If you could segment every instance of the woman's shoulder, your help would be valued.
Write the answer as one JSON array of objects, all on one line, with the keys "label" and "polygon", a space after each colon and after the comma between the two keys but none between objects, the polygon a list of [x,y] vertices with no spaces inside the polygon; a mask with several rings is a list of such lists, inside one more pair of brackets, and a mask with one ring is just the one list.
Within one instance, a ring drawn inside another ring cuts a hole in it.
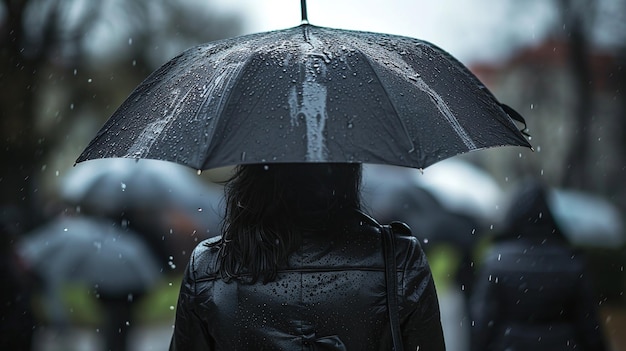
[{"label": "woman's shoulder", "polygon": [[215,275],[216,270],[216,264],[220,248],[219,245],[221,241],[221,236],[215,236],[201,241],[194,249],[191,255],[189,267],[193,272],[197,279],[199,276],[206,275],[207,277]]}]

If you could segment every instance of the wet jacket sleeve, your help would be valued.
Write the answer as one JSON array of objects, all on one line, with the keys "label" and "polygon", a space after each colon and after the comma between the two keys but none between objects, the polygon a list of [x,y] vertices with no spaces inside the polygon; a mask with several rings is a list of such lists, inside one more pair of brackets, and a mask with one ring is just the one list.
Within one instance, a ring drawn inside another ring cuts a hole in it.
[{"label": "wet jacket sleeve", "polygon": [[404,306],[405,312],[401,311],[401,324],[404,348],[408,350],[433,351],[445,351],[445,346],[438,299],[432,274],[425,255],[417,240],[410,240],[411,244],[407,254],[405,274],[401,282],[404,293],[399,298]]},{"label": "wet jacket sleeve", "polygon": [[189,263],[185,271],[180,290],[175,319],[175,326],[169,349],[171,351],[208,351],[215,350],[214,344],[212,338],[209,334],[207,326],[197,314],[196,306],[198,306],[196,290],[195,268],[196,259],[198,254],[196,249],[192,255]]}]

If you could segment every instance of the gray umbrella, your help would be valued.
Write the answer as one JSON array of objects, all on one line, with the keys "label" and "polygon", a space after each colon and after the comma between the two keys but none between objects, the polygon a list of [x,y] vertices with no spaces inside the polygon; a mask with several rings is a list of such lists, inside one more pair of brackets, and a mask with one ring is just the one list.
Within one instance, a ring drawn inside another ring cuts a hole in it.
[{"label": "gray umbrella", "polygon": [[76,161],[105,157],[150,158],[177,162],[200,170],[245,163],[308,162],[355,162],[388,164],[421,168],[457,154],[490,147],[509,145],[531,147],[513,120],[523,122],[523,118],[509,107],[500,103],[466,67],[442,49],[426,41],[393,35],[335,29],[304,24],[293,28],[244,36],[205,44],[190,48],[162,66],[141,83],[113,115]]},{"label": "gray umbrella", "polygon": [[160,269],[151,251],[138,235],[107,220],[87,217],[62,217],[25,235],[25,239],[18,245],[21,254],[45,280],[56,286],[64,282],[77,282],[86,284],[95,288],[101,293],[123,295],[147,291],[155,284],[161,275]]},{"label": "gray umbrella", "polygon": [[[82,207],[84,211],[96,214],[117,217],[122,213],[126,214],[149,213],[149,221],[153,223],[164,222],[160,226],[165,230],[176,229],[177,223],[184,219],[189,232],[195,230],[200,236],[215,235],[218,230],[223,210],[221,206],[223,191],[221,186],[204,182],[191,169],[169,162],[150,160],[110,159],[101,159],[79,164],[69,171],[62,180],[60,188],[60,196],[65,202]],[[139,220],[136,216],[133,220]]]}]

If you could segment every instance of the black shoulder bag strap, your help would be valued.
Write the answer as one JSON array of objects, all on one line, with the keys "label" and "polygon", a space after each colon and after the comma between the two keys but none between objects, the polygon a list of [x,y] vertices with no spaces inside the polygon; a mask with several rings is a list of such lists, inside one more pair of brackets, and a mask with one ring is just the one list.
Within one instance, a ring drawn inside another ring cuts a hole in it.
[{"label": "black shoulder bag strap", "polygon": [[381,230],[382,234],[385,266],[385,276],[387,292],[387,305],[393,341],[394,351],[403,351],[403,347],[400,327],[398,302],[397,295],[397,279],[396,272],[395,249],[395,235],[391,226],[392,225],[383,225]]}]

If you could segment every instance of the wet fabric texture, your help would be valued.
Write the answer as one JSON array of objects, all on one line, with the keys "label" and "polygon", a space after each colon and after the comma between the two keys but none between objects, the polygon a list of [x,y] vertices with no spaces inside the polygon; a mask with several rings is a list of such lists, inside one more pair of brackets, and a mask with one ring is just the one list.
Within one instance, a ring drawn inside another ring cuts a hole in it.
[{"label": "wet fabric texture", "polygon": [[518,113],[500,102],[465,66],[445,51],[426,41],[393,35],[326,28],[307,24],[287,29],[244,36],[208,43],[188,49],[162,66],[142,82],[111,117],[76,162],[105,157],[149,158],[172,161],[202,170],[231,165],[253,163],[344,162],[378,163],[423,168],[441,160],[464,152],[505,145],[531,147],[516,123],[525,121]]},{"label": "wet fabric texture", "polygon": [[[193,253],[182,284],[177,309],[175,329],[170,350],[392,350],[386,303],[386,293],[380,228],[363,217],[355,216],[338,228],[321,233],[303,233],[303,242],[299,250],[291,255],[287,267],[279,271],[278,280],[265,284],[247,284],[235,279],[225,283],[216,271],[219,238],[213,238],[199,244]],[[404,344],[406,350],[445,350],[436,291],[426,258],[416,238],[409,235],[397,235],[396,251],[399,310]]]}]

